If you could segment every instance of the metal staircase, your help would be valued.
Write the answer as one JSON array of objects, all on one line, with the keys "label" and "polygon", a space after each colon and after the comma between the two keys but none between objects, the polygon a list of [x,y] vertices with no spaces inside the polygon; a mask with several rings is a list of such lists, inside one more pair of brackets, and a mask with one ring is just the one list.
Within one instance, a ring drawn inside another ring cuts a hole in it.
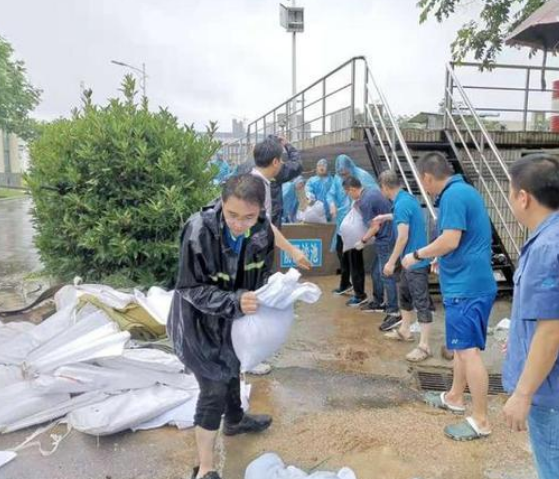
[{"label": "metal staircase", "polygon": [[328,145],[339,145],[339,153],[344,153],[343,147],[360,141],[364,144],[373,174],[377,177],[383,170],[392,169],[399,173],[405,188],[417,197],[424,208],[429,229],[429,237],[433,238],[436,220],[436,213],[432,200],[422,186],[415,163],[418,157],[429,151],[439,151],[445,154],[457,173],[461,173],[483,196],[492,222],[493,232],[493,265],[501,292],[512,290],[512,279],[515,264],[526,233],[513,216],[508,196],[508,182],[510,178],[507,167],[478,114],[473,107],[450,65],[447,68],[446,94],[444,107],[445,127],[432,142],[407,142],[365,57],[354,57],[248,125],[247,135],[223,147],[224,155],[233,165],[246,161],[254,144],[271,134],[282,135],[302,151],[317,151]]}]

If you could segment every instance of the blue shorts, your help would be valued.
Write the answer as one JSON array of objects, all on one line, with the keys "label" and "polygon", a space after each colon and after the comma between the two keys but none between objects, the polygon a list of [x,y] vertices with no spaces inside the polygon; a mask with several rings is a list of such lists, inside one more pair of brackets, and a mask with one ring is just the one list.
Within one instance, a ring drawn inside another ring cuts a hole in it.
[{"label": "blue shorts", "polygon": [[450,350],[464,350],[474,348],[478,348],[483,351],[486,345],[487,331],[490,315],[496,296],[495,294],[478,296],[477,298],[445,298],[443,302],[445,310],[446,338],[446,347]]}]

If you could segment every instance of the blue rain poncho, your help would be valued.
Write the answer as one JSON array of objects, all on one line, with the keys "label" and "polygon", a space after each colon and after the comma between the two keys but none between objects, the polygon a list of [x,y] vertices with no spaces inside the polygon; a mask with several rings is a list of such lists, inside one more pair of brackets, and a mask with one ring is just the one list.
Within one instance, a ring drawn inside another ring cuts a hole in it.
[{"label": "blue rain poncho", "polygon": [[218,172],[212,181],[214,185],[219,185],[228,180],[232,176],[232,172],[230,167],[228,163],[223,158],[221,154],[217,154],[215,158],[211,161],[211,165],[218,167]]},{"label": "blue rain poncho", "polygon": [[[309,179],[306,184],[305,190],[307,198],[311,201],[319,201],[323,202],[325,209],[326,217],[329,223],[331,220],[330,209],[328,205],[327,196],[333,184],[333,175],[328,175],[324,177],[316,175]],[[317,163],[317,166],[328,166],[327,161],[328,160],[322,159]]]},{"label": "blue rain poncho", "polygon": [[283,201],[283,212],[282,216],[283,220],[287,223],[297,223],[297,213],[299,205],[299,201],[297,195],[297,185],[305,181],[302,177],[299,177],[294,180],[290,182],[283,183],[282,187]]},{"label": "blue rain poncho", "polygon": [[378,185],[374,178],[367,172],[361,168],[357,167],[354,162],[349,156],[343,154],[336,157],[336,173],[330,191],[327,196],[329,206],[333,204],[337,207],[336,228],[330,251],[335,251],[337,237],[342,222],[351,209],[352,202],[343,187],[343,183],[344,179],[341,175],[344,171],[349,173],[349,175],[358,178],[361,182],[364,189],[373,188],[378,189]]}]

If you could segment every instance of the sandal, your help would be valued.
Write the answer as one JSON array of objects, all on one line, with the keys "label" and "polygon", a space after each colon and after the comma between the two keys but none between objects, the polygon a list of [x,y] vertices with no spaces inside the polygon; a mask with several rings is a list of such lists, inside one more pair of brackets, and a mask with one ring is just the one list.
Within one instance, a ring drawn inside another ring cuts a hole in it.
[{"label": "sandal", "polygon": [[384,333],[384,338],[390,340],[406,342],[413,342],[415,338],[411,335],[408,337],[403,336],[401,332],[397,329],[395,329],[385,334]]},{"label": "sandal", "polygon": [[488,437],[491,433],[491,431],[482,431],[472,417],[467,417],[463,422],[445,427],[444,431],[446,436],[456,441],[469,441]]},{"label": "sandal", "polygon": [[429,405],[436,408],[449,411],[455,414],[464,414],[466,409],[464,406],[457,406],[450,404],[446,401],[446,393],[444,392],[440,393],[436,392],[428,392],[424,398],[425,402]]},{"label": "sandal", "polygon": [[427,349],[421,346],[418,346],[406,355],[406,360],[410,362],[416,363],[421,362],[432,357],[432,353]]}]

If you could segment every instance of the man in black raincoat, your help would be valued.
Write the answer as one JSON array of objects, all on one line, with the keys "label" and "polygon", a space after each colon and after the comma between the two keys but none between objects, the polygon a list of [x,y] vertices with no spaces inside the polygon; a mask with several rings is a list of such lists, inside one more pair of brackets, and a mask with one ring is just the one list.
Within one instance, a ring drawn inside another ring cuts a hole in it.
[{"label": "man in black raincoat", "polygon": [[259,306],[254,291],[266,283],[272,267],[274,251],[274,234],[264,209],[266,191],[262,181],[251,175],[242,175],[229,179],[223,187],[222,198],[191,217],[187,222],[182,233],[179,272],[167,328],[174,345],[176,354],[196,377],[201,389],[195,416],[196,436],[200,465],[194,469],[192,479],[220,479],[213,465],[213,449],[223,414],[225,418],[224,435],[231,435],[263,431],[269,427],[272,421],[271,417],[245,414],[241,408],[240,387],[240,364],[232,345],[231,332],[233,321],[247,314],[254,314]]}]

